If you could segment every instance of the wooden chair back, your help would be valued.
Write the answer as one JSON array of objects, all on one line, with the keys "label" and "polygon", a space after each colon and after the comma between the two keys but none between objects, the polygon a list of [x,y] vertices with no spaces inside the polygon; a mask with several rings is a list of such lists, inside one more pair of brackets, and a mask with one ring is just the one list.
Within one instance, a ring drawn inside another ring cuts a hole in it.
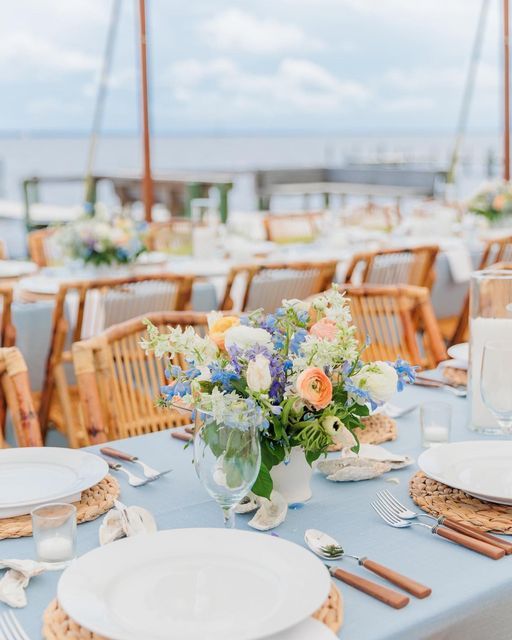
[{"label": "wooden chair back", "polygon": [[303,299],[327,289],[332,283],[335,277],[337,261],[326,261],[324,262],[297,262],[242,265],[234,267],[228,276],[224,298],[220,306],[221,310],[251,311],[260,308],[267,312],[272,312],[281,305],[282,300],[295,298]]},{"label": "wooden chair back", "polygon": [[144,317],[163,330],[170,326],[192,326],[200,331],[207,331],[206,314],[186,312],[169,312],[164,313],[151,313],[114,326],[97,336],[73,345],[73,361],[78,385],[84,433],[81,437],[88,443],[104,442],[108,440],[129,437],[189,424],[191,420],[191,413],[156,406],[161,387],[166,384],[165,368],[171,363],[164,358],[159,359],[152,353],[145,353],[139,343],[146,334],[146,327],[143,322]]},{"label": "wooden chair back", "polygon": [[319,232],[319,224],[321,219],[325,214],[322,212],[303,212],[299,213],[275,214],[266,215],[263,220],[267,240],[282,244],[304,242],[311,242],[316,238]]},{"label": "wooden chair back", "polygon": [[6,243],[3,239],[0,239],[0,260],[5,260],[9,259],[8,251]]},{"label": "wooden chair back", "polygon": [[149,251],[153,251],[167,253],[171,255],[188,255],[192,254],[193,246],[192,242],[193,222],[187,218],[176,218],[169,221],[163,222],[154,222],[149,225],[146,232],[145,241],[147,247]]},{"label": "wooden chair back", "polygon": [[435,280],[434,269],[435,262],[440,247],[428,245],[409,248],[400,248],[386,249],[356,254],[353,258],[347,270],[345,279],[347,283],[360,284],[390,285],[405,284],[416,286],[423,286],[431,288]]},{"label": "wooden chair back", "polygon": [[[5,285],[0,285],[0,347],[4,348],[13,347],[16,341],[16,331],[12,319],[12,312],[11,308],[13,300],[13,290],[11,286]],[[0,439],[5,429],[6,408],[5,404],[6,400],[4,395],[0,393]]]},{"label": "wooden chair back", "polygon": [[57,263],[60,257],[52,238],[56,230],[56,228],[48,228],[40,229],[29,232],[27,236],[29,258],[40,267],[45,267]]},{"label": "wooden chair back", "polygon": [[[489,268],[504,268],[496,266],[502,263],[512,263],[512,236],[504,236],[504,237],[492,239],[486,243],[478,269],[483,270]],[[469,291],[464,301],[455,330],[450,340],[451,345],[466,341],[468,338],[469,312]]]},{"label": "wooden chair back", "polygon": [[404,285],[394,286],[383,286],[361,285],[363,286],[346,286],[347,296],[350,300],[350,304],[353,322],[357,329],[358,337],[362,343],[369,337],[369,345],[363,352],[361,357],[365,361],[378,360],[393,361],[400,357],[412,364],[425,368],[434,368],[440,362],[448,358],[445,347],[430,300],[428,288]]},{"label": "wooden chair back", "polygon": [[182,310],[188,306],[191,296],[193,277],[170,274],[152,274],[122,278],[68,283],[61,285],[56,298],[52,322],[52,336],[46,364],[45,379],[41,396],[39,419],[44,431],[48,423],[54,390],[58,391],[58,400],[62,414],[61,427],[66,431],[71,446],[80,446],[74,435],[75,419],[65,367],[72,359],[69,344],[98,334],[108,327],[149,312],[161,311]]},{"label": "wooden chair back", "polygon": [[[2,393],[11,416],[17,445],[22,447],[29,446],[43,446],[43,440],[36,411],[33,402],[27,366],[21,352],[15,347],[2,347],[0,351],[0,382]],[[1,429],[0,431],[0,448],[7,446]]]}]

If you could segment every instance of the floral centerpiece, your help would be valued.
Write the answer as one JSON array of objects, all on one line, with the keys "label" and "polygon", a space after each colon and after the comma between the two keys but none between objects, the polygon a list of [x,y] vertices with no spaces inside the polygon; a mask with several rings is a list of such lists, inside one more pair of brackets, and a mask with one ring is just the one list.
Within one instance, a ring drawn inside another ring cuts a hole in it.
[{"label": "floral centerpiece", "polygon": [[128,264],[135,261],[139,255],[145,251],[143,232],[143,226],[126,217],[117,217],[110,219],[105,215],[96,214],[95,216],[84,216],[56,230],[56,241],[66,258],[97,266],[117,264]]},{"label": "floral centerpiece", "polygon": [[468,210],[473,213],[483,216],[491,222],[495,222],[506,216],[512,215],[512,184],[509,182],[498,181],[488,183],[481,188],[471,199],[468,204]]},{"label": "floral centerpiece", "polygon": [[285,300],[275,314],[265,315],[261,310],[242,318],[215,313],[209,314],[209,334],[201,337],[192,327],[170,328],[168,333],[161,333],[152,323],[147,322],[148,334],[140,346],[160,357],[165,356],[175,361],[176,355],[184,356],[188,366],[184,368],[174,365],[168,367],[169,384],[162,389],[164,405],[186,407],[212,413],[220,423],[223,415],[233,407],[242,405],[248,411],[258,407],[263,415],[263,425],[260,432],[261,462],[258,477],[252,488],[253,493],[269,498],[276,478],[275,471],[289,461],[291,455],[298,452],[309,465],[335,443],[358,450],[358,442],[353,430],[362,426],[361,419],[414,378],[413,370],[402,359],[393,364],[382,361],[363,363],[360,356],[365,346],[359,344],[351,318],[348,299],[334,284],[332,289],[317,297],[309,304],[296,300]]}]

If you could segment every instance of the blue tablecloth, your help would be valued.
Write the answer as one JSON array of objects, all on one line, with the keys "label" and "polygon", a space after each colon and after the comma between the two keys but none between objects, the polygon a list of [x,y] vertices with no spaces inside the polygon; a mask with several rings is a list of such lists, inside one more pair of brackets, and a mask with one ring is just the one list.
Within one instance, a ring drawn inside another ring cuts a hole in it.
[{"label": "blue tablecloth", "polygon": [[[408,468],[390,473],[401,481],[397,487],[380,479],[356,483],[331,483],[318,474],[313,477],[313,498],[299,510],[289,511],[286,522],[274,531],[282,537],[302,545],[304,530],[310,527],[323,529],[340,540],[348,553],[363,554],[433,587],[433,594],[425,600],[412,600],[406,608],[396,611],[339,582],[345,601],[345,620],[341,636],[346,640],[479,640],[483,638],[506,640],[512,639],[512,557],[494,561],[435,537],[418,527],[395,531],[378,519],[368,504],[376,491],[384,488],[392,490],[399,498],[412,505],[408,495],[408,479],[416,469]],[[168,431],[135,438],[116,444],[159,468],[174,467],[172,473],[142,488],[132,488],[119,475],[124,503],[143,505],[153,511],[160,529],[185,527],[222,526],[220,509],[206,494],[194,472],[191,449],[183,451],[182,443],[170,437]],[[19,617],[33,640],[40,637],[41,618],[44,608],[55,595],[58,573],[48,573],[32,580],[28,590],[29,607],[19,611]],[[447,392],[428,389],[410,388],[396,399],[403,406],[424,401],[443,400],[452,404],[454,415],[453,440],[477,439],[466,427],[466,401],[453,397]],[[420,452],[418,413],[415,412],[398,420],[399,438],[386,446],[393,450],[418,456]],[[34,555],[32,538],[0,541],[0,558],[28,558]],[[98,545],[99,520],[78,526],[78,553],[82,554]],[[376,577],[346,558],[342,566],[356,573],[380,581]],[[247,528],[248,515],[238,516],[238,527]]]}]

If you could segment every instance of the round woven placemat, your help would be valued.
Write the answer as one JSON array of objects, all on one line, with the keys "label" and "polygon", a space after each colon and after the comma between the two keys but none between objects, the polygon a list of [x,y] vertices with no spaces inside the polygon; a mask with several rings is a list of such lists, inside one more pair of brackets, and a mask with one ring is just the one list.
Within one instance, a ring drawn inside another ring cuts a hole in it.
[{"label": "round woven placemat", "polygon": [[410,495],[414,501],[422,510],[436,517],[445,516],[480,529],[486,531],[512,535],[512,506],[499,505],[494,503],[486,502],[471,496],[460,490],[452,488],[428,477],[422,472],[418,472],[411,478],[409,486]]},{"label": "round woven placemat", "polygon": [[[77,523],[92,521],[112,508],[120,492],[119,484],[112,476],[107,475],[103,480],[94,486],[82,492],[81,498],[80,502],[74,503],[77,509]],[[23,537],[32,535],[31,515],[22,515],[0,520],[0,539]]]},{"label": "round woven placemat", "polygon": [[468,375],[467,371],[456,368],[450,367],[445,367],[443,370],[443,378],[449,383],[453,385],[463,385],[467,386],[468,382]]},{"label": "round woven placemat", "polygon": [[[96,634],[85,629],[71,619],[60,606],[56,600],[53,600],[46,609],[43,615],[43,622],[42,635],[45,640],[109,640],[104,637]],[[343,622],[343,600],[340,592],[333,583],[326,603],[312,616],[326,625],[336,634],[341,627]]]}]

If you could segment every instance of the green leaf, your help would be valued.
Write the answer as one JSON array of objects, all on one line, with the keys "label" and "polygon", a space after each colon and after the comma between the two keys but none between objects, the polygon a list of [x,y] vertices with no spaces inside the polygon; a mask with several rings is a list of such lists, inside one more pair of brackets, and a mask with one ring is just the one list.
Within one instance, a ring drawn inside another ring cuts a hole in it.
[{"label": "green leaf", "polygon": [[252,487],[252,492],[259,496],[269,499],[272,492],[273,486],[273,482],[269,471],[266,466],[262,462],[260,466],[260,470],[255,482]]}]

